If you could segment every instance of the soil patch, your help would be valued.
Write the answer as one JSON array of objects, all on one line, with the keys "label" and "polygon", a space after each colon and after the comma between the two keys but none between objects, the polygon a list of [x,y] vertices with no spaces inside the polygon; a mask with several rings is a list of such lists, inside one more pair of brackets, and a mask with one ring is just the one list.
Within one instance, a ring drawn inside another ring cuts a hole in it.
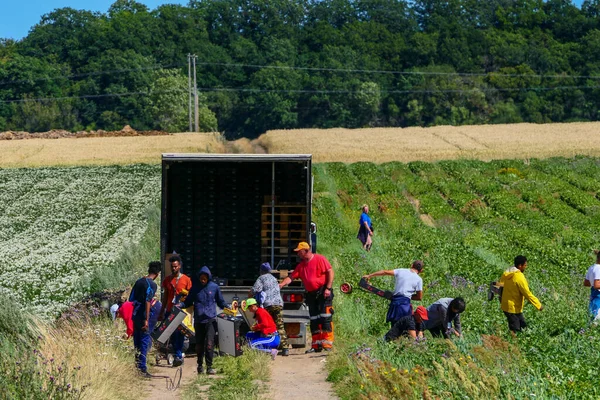
[{"label": "soil patch", "polygon": [[102,130],[90,131],[89,132],[85,131],[72,132],[64,130],[52,130],[45,132],[32,133],[20,131],[12,131],[0,132],[0,140],[15,140],[38,139],[49,139],[72,138],[106,137],[118,137],[141,136],[154,136],[169,135],[169,133],[162,131],[138,131],[127,125],[122,129],[117,131],[106,131]]},{"label": "soil patch", "polygon": [[273,366],[271,379],[269,384],[270,388],[269,397],[274,400],[281,399],[313,400],[317,399],[322,400],[335,399],[339,398],[335,395],[330,383],[326,381],[327,373],[325,368],[327,360],[327,353],[319,353],[305,354],[303,349],[291,349],[289,357],[276,357]]}]

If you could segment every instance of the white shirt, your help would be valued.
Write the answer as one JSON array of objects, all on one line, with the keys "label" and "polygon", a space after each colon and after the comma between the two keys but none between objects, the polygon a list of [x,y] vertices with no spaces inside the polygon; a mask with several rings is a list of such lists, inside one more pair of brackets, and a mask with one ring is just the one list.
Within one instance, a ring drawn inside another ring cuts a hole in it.
[{"label": "white shirt", "polygon": [[594,286],[594,281],[596,280],[600,280],[600,264],[595,264],[591,266],[590,266],[586,274],[585,279],[589,281],[592,287]]},{"label": "white shirt", "polygon": [[117,319],[116,318],[116,315],[119,308],[119,305],[117,304],[113,304],[110,308],[110,312],[113,320]]},{"label": "white shirt", "polygon": [[418,291],[422,291],[423,286],[423,282],[421,277],[417,273],[413,272],[409,269],[394,269],[395,282],[394,295],[399,295],[410,298],[414,294]]}]

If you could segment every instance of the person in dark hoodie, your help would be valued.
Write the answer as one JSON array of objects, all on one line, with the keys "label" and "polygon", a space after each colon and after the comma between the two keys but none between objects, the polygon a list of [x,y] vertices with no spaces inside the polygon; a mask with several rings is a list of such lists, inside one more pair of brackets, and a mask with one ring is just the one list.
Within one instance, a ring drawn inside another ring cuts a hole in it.
[{"label": "person in dark hoodie", "polygon": [[206,363],[206,373],[210,375],[216,374],[216,372],[212,367],[214,353],[216,310],[216,304],[221,308],[229,307],[225,302],[218,285],[212,281],[212,275],[209,268],[205,266],[200,269],[198,280],[193,285],[189,294],[184,302],[180,306],[184,309],[194,304],[194,327],[196,339],[197,365],[197,370],[198,374],[204,373],[203,362],[205,358]]}]

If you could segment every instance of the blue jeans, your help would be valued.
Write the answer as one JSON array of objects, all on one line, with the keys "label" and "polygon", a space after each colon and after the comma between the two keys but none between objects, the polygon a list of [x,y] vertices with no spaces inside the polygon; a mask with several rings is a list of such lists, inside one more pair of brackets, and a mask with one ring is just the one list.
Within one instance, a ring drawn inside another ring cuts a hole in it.
[{"label": "blue jeans", "polygon": [[152,343],[152,341],[149,330],[141,330],[144,324],[144,320],[134,320],[134,328],[133,337],[134,345],[136,352],[136,367],[142,372],[147,372],[147,368],[146,364],[148,351]]},{"label": "blue jeans", "polygon": [[267,352],[271,352],[272,349],[277,349],[280,343],[280,337],[276,331],[272,336],[265,336],[258,332],[249,332],[245,335],[251,348],[261,351]]}]

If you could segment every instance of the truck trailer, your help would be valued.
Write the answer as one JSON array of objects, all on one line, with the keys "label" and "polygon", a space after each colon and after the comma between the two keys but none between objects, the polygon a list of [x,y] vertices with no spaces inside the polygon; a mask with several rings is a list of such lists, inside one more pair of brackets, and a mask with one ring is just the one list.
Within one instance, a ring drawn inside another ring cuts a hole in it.
[{"label": "truck trailer", "polygon": [[[294,247],[301,241],[315,243],[314,224],[311,229],[312,187],[312,156],[303,154],[286,155],[190,154],[162,154],[161,258],[163,263],[163,278],[171,273],[168,257],[176,252],[182,259],[182,271],[196,284],[198,271],[204,266],[209,266],[215,282],[219,284],[226,302],[246,298],[251,287],[258,277],[261,263],[269,262],[274,276],[281,281],[297,263]],[[304,304],[304,289],[300,281],[296,281],[281,290],[284,303],[284,321],[290,344],[294,347],[306,347],[306,326],[309,321],[308,307]]]}]

